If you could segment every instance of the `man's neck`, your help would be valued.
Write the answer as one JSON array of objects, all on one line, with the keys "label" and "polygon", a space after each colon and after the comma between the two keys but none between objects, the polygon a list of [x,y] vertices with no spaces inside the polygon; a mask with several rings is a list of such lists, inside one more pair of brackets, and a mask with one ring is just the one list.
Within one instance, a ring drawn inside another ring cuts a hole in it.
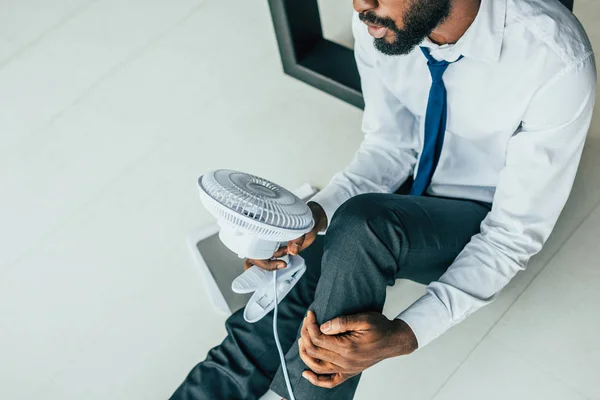
[{"label": "man's neck", "polygon": [[435,43],[440,45],[445,44],[454,44],[461,38],[471,25],[475,19],[479,11],[482,0],[460,0],[458,1],[452,1],[452,8],[449,17],[429,35],[429,39]]}]

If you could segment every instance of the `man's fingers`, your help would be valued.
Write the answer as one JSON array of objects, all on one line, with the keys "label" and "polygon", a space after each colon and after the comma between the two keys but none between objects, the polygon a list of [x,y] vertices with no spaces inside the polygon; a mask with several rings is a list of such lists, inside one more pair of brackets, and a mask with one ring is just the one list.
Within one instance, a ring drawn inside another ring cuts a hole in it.
[{"label": "man's fingers", "polygon": [[338,339],[334,336],[329,336],[322,333],[317,323],[316,316],[313,311],[308,311],[306,319],[306,329],[310,337],[311,342],[318,347],[329,350],[335,353],[339,353],[339,343]]},{"label": "man's fingers", "polygon": [[369,319],[367,314],[357,314],[353,315],[348,315],[340,316],[324,323],[320,327],[321,332],[327,335],[336,335],[350,331],[359,331],[369,329],[370,327]]},{"label": "man's fingers", "polygon": [[279,248],[273,255],[274,258],[278,258],[288,254],[288,250],[287,246],[283,246]]},{"label": "man's fingers", "polygon": [[309,370],[305,370],[302,374],[302,376],[315,386],[327,388],[331,388],[333,387],[331,383],[332,379],[332,375],[319,375]]},{"label": "man's fingers", "polygon": [[299,340],[302,344],[304,353],[310,357],[317,360],[332,363],[337,368],[335,372],[340,372],[344,370],[344,365],[346,365],[345,359],[338,353],[319,347],[313,343],[307,328],[307,323],[303,323],[301,331],[301,336]]},{"label": "man's fingers", "polygon": [[303,244],[305,239],[305,235],[302,236],[296,239],[289,241],[287,247],[287,254],[292,255],[298,255],[298,254],[302,249]]},{"label": "man's fingers", "polygon": [[320,375],[316,374],[309,370],[307,370],[302,373],[303,377],[309,381],[313,385],[321,387],[330,389],[344,382],[347,378],[342,374]]},{"label": "man's fingers", "polygon": [[314,358],[307,353],[302,341],[302,339],[298,340],[299,350],[300,357],[307,367],[314,372],[320,374],[331,374],[341,372],[341,368],[338,366],[329,362],[323,361],[319,359]]},{"label": "man's fingers", "polygon": [[308,331],[308,328],[311,323],[307,316],[304,320],[301,330],[301,336],[300,340],[302,341],[305,352],[310,356],[319,360],[334,362],[336,358],[334,353],[328,350],[318,347],[313,341]]},{"label": "man's fingers", "polygon": [[263,269],[268,271],[272,271],[277,269],[281,269],[286,267],[286,263],[283,261],[278,259],[274,260],[262,260],[246,259],[248,260],[246,261],[250,263],[250,265],[255,265]]},{"label": "man's fingers", "polygon": [[281,247],[274,252],[273,258],[279,258],[289,254],[290,255],[298,255],[303,248],[305,240],[305,235],[304,235],[296,239],[288,241],[287,245]]}]

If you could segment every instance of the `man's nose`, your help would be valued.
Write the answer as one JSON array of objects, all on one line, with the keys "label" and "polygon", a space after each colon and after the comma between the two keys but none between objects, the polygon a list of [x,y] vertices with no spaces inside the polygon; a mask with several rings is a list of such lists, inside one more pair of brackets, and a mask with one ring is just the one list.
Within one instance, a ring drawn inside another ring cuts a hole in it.
[{"label": "man's nose", "polygon": [[355,11],[359,13],[377,8],[378,4],[378,0],[353,0],[353,4]]}]

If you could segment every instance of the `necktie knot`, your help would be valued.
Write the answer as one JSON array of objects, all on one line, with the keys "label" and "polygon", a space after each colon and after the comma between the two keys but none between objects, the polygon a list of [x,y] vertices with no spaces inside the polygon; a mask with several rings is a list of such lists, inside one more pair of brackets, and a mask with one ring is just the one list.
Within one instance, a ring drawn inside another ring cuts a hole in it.
[{"label": "necktie knot", "polygon": [[[441,60],[439,61],[432,57],[428,48],[424,47],[420,47],[421,50],[427,59],[427,63],[432,79],[432,83],[438,83],[443,82],[443,76],[449,65],[453,63],[445,60]],[[455,62],[460,60],[462,57],[461,55]]]}]

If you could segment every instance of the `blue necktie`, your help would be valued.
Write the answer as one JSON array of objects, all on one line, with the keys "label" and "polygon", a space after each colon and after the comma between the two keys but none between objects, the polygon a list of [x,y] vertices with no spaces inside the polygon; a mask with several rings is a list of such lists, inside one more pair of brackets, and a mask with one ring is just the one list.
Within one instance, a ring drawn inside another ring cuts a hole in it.
[{"label": "blue necktie", "polygon": [[[425,120],[424,141],[423,147],[420,158],[417,174],[410,193],[411,195],[420,196],[426,191],[429,186],[440,157],[442,149],[446,127],[447,115],[447,94],[443,79],[443,74],[451,63],[445,60],[439,61],[435,60],[430,54],[428,48],[420,47],[428,61],[428,65],[432,79],[432,85],[430,91]],[[457,61],[461,60],[462,56],[455,60]]]}]

